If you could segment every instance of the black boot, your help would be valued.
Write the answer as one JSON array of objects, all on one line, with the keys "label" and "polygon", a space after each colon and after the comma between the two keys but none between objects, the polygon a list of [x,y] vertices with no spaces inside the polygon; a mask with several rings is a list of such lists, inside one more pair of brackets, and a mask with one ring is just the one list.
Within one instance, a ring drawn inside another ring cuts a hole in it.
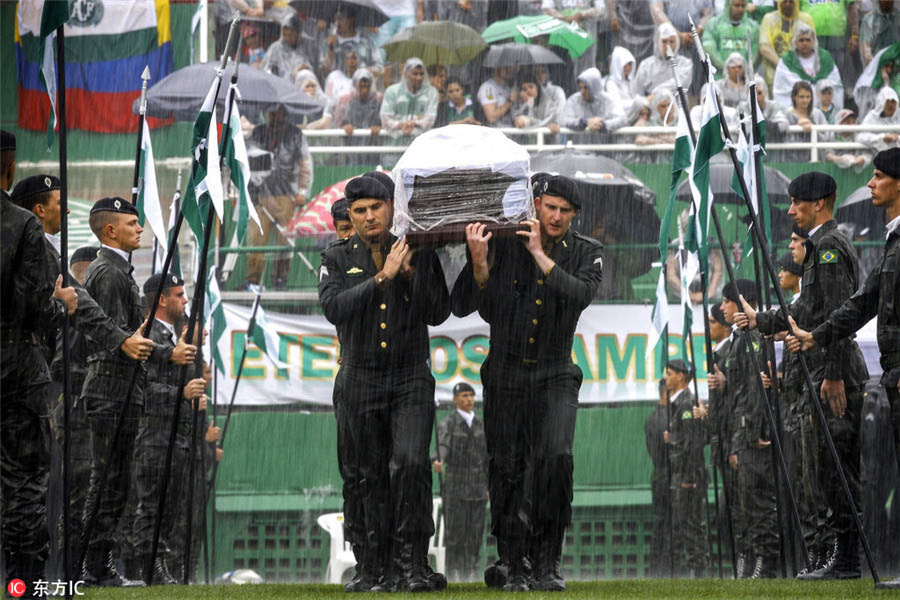
[{"label": "black boot", "polygon": [[507,581],[502,587],[503,591],[512,592],[525,592],[530,590],[527,558],[525,555],[525,541],[523,540],[509,542],[509,565]]},{"label": "black boot", "polygon": [[357,562],[355,569],[355,576],[344,587],[345,592],[351,593],[371,591],[373,587],[377,584],[380,576],[379,570],[374,568],[366,554],[359,545],[353,545],[353,552]]},{"label": "black boot", "polygon": [[89,547],[83,568],[82,577],[86,585],[104,587],[145,587],[144,582],[131,580],[124,577],[116,570],[109,545],[104,543],[94,543]]},{"label": "black boot", "polygon": [[811,547],[808,551],[807,561],[809,565],[808,569],[805,565],[796,575],[804,575],[813,571],[818,568],[818,564],[819,558],[818,552]]},{"label": "black boot", "polygon": [[768,579],[776,577],[776,559],[771,557],[767,557],[760,555],[756,555],[755,559],[754,568],[749,577],[751,579]]},{"label": "black boot", "polygon": [[744,553],[739,553],[736,558],[735,571],[736,571],[735,576],[736,579],[743,579],[747,578],[747,559]]},{"label": "black boot", "polygon": [[508,553],[508,546],[504,540],[497,538],[498,559],[492,564],[487,566],[484,573],[484,580],[486,585],[490,588],[502,588],[507,582],[509,572]]},{"label": "black boot", "polygon": [[[154,562],[153,576],[152,583],[156,585],[176,585],[180,583],[172,574],[169,569],[168,563],[165,554],[158,554]],[[141,564],[146,564],[146,562],[142,560]]]},{"label": "black boot", "polygon": [[447,587],[447,578],[444,574],[434,571],[430,565],[428,551],[430,537],[421,537],[417,542],[415,548],[414,561],[418,567],[424,574],[430,585],[432,591],[441,591]]},{"label": "black boot", "polygon": [[538,542],[536,555],[534,556],[533,569],[534,579],[532,589],[543,591],[565,591],[566,587],[560,568],[562,548],[565,528],[557,526],[549,529],[547,533]]},{"label": "black boot", "polygon": [[[385,578],[386,584],[383,589],[373,590],[374,591],[388,591],[425,592],[432,591],[431,584],[425,571],[422,566],[422,560],[417,560],[415,543],[404,542],[395,548],[392,564],[392,568],[395,581],[393,585],[389,584],[391,577]],[[395,590],[389,590],[392,586]]]},{"label": "black boot", "polygon": [[797,579],[806,580],[857,579],[861,577],[858,552],[858,537],[855,531],[850,533],[840,534],[836,539],[834,553],[823,567],[805,575],[798,575]]}]

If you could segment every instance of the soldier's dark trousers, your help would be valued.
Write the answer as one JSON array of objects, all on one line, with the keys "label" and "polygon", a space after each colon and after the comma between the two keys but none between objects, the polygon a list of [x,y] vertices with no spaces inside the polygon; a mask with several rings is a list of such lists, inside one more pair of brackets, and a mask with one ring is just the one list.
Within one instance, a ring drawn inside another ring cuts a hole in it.
[{"label": "soldier's dark trousers", "polygon": [[457,581],[472,581],[476,579],[480,564],[480,553],[482,544],[486,509],[484,500],[467,500],[448,497],[443,499],[446,557],[446,570],[448,578]]},{"label": "soldier's dark trousers", "polygon": [[672,541],[674,548],[676,576],[688,576],[692,571],[704,577],[709,561],[708,543],[703,516],[705,497],[707,490],[705,486],[699,486],[695,488],[687,488],[677,487],[672,490],[674,499],[673,522],[674,536]]},{"label": "soldier's dark trousers", "polygon": [[351,544],[358,559],[364,557],[366,533],[362,495],[363,482],[360,473],[360,465],[358,461],[358,453],[355,447],[352,426],[343,397],[344,370],[340,369],[335,379],[333,397],[337,427],[337,454],[339,471],[343,481],[342,492],[343,496],[344,532],[345,540]]},{"label": "soldier's dark trousers", "polygon": [[893,440],[895,445],[898,468],[900,468],[900,390],[894,385],[885,385],[887,395],[890,406],[891,414],[891,422],[893,430]]},{"label": "soldier's dark trousers", "polygon": [[481,371],[484,388],[484,412],[485,434],[489,459],[489,493],[491,508],[491,531],[514,554],[526,544],[529,536],[553,535],[570,523],[573,488],[573,461],[572,452],[579,391],[583,376],[581,369],[570,361],[551,363],[489,357]]},{"label": "soldier's dark trousers", "polygon": [[435,531],[432,516],[432,479],[429,452],[435,413],[434,396],[435,382],[428,365],[424,362],[414,366],[374,369],[344,365],[339,374],[343,388],[343,413],[353,437],[354,461],[359,467],[360,495],[365,526],[367,562],[376,570],[385,566],[389,557],[407,556],[427,547],[427,541]]},{"label": "soldier's dark trousers", "polygon": [[[859,428],[864,392],[865,389],[845,390],[847,405],[843,419],[833,415],[827,402],[822,404],[830,432],[842,466],[856,507],[860,507],[860,490],[859,469],[860,459]],[[820,484],[826,504],[830,510],[828,524],[835,535],[845,534],[856,530],[855,523],[835,465],[823,434],[820,430],[818,437],[820,464]]]},{"label": "soldier's dark trousers", "polygon": [[822,492],[820,471],[823,460],[830,460],[820,454],[817,437],[818,426],[816,418],[807,410],[802,413],[798,423],[799,427],[793,434],[795,476],[793,480],[797,497],[798,509],[804,537],[809,550],[823,552],[833,541],[833,536],[826,524],[827,508]]},{"label": "soldier's dark trousers", "polygon": [[[75,401],[70,413],[70,457],[69,480],[70,545],[72,561],[77,560],[80,547],[80,539],[83,525],[82,520],[85,503],[90,483],[91,464],[92,458],[90,440],[90,430],[83,401]],[[54,429],[60,461],[59,479],[61,490],[63,473],[62,469],[64,436],[64,408],[61,401],[54,410]],[[57,546],[61,553],[63,545],[63,513],[60,507],[57,531],[58,540]],[[61,554],[59,563],[63,564]]]},{"label": "soldier's dark trousers", "polygon": [[670,565],[670,560],[672,548],[671,544],[672,524],[672,495],[667,475],[664,469],[662,473],[654,472],[651,482],[651,486],[653,525],[650,547],[650,576],[655,577],[669,576],[670,572],[674,573],[674,565]]},{"label": "soldier's dark trousers", "polygon": [[34,581],[43,578],[49,547],[46,508],[47,490],[50,462],[50,437],[47,410],[47,384],[22,386],[23,382],[11,385],[4,381],[3,395],[0,404],[0,491],[0,536],[6,571],[6,581],[15,578],[23,579],[31,590]]},{"label": "soldier's dark trousers", "polygon": [[779,555],[778,532],[776,513],[775,485],[771,457],[771,449],[767,448],[745,449],[738,452],[738,490],[741,506],[743,533],[740,537],[742,544],[741,550],[751,561],[753,556],[762,556],[771,560]]}]

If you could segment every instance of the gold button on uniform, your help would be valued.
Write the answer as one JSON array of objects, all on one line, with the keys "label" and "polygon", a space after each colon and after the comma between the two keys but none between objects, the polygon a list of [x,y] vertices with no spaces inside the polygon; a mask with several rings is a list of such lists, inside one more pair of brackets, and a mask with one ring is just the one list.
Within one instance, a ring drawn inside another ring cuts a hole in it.
[{"label": "gold button on uniform", "polygon": [[539,319],[533,319],[532,321],[533,325],[537,325],[539,321],[537,320]]},{"label": "gold button on uniform", "polygon": [[542,300],[540,299],[536,299],[536,305],[542,305]]},{"label": "gold button on uniform", "polygon": [[529,337],[529,343],[532,344],[536,341],[535,340],[532,336],[530,339]]},{"label": "gold button on uniform", "polygon": [[382,341],[380,345],[383,349],[387,347],[387,342],[383,341]]},{"label": "gold button on uniform", "polygon": [[381,311],[382,310],[386,310],[386,304],[382,303],[380,306]]},{"label": "gold button on uniform", "polygon": [[541,285],[543,284],[543,280],[542,279],[538,279],[537,282],[540,286]]},{"label": "gold button on uniform", "polygon": [[386,329],[386,323],[382,322],[380,325],[380,326],[382,330]]}]

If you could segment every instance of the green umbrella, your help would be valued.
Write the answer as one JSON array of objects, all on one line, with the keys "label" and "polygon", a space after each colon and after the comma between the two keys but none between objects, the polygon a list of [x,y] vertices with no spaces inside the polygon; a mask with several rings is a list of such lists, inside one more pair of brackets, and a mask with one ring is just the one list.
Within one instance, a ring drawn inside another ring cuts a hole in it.
[{"label": "green umbrella", "polygon": [[401,30],[382,46],[386,52],[386,60],[394,62],[403,62],[412,57],[418,57],[427,65],[462,65],[468,63],[485,48],[486,44],[474,29],[464,25],[448,21],[426,22]]},{"label": "green umbrella", "polygon": [[573,59],[578,58],[594,43],[586,31],[573,22],[568,23],[547,15],[537,15],[535,16],[522,16],[493,23],[482,32],[481,36],[486,42],[491,43],[511,39],[520,43],[530,43],[533,38],[549,34],[549,44],[566,49]]}]

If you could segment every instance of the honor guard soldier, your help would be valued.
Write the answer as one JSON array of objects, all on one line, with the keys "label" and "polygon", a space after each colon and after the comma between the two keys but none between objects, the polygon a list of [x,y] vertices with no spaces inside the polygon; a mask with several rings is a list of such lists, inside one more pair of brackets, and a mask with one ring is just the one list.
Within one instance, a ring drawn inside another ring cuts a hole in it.
[{"label": "honor guard soldier", "polygon": [[333,202],[331,209],[331,214],[334,226],[338,239],[345,239],[351,237],[355,231],[349,217],[349,205],[345,197]]},{"label": "honor guard soldier", "polygon": [[[96,524],[88,542],[87,553],[82,576],[88,585],[111,586],[143,585],[129,580],[117,572],[113,555],[114,539],[117,523],[125,507],[131,478],[134,445],[144,394],[145,363],[137,363],[120,349],[124,340],[120,335],[110,339],[94,342],[82,395],[91,430],[92,454],[93,458],[90,491],[85,509],[85,522],[87,527],[95,503],[99,503]],[[142,229],[139,224],[137,211],[131,203],[117,196],[98,200],[90,210],[89,225],[101,243],[99,255],[87,270],[84,287],[104,311],[126,335],[137,331],[142,326],[142,304],[139,289],[133,278],[130,253],[139,248]],[[134,368],[139,371],[116,446],[112,447],[118,419],[127,395]],[[151,352],[145,349],[138,354],[140,361],[148,358]],[[106,482],[101,483],[104,467],[108,468]],[[98,498],[101,485],[105,492]]]},{"label": "honor guard soldier", "polygon": [[570,522],[573,487],[573,465],[572,448],[582,371],[570,358],[574,334],[581,312],[590,304],[600,284],[602,269],[602,244],[570,230],[572,220],[582,203],[577,185],[565,176],[534,176],[536,217],[523,222],[527,230],[517,232],[519,239],[492,239],[483,223],[471,223],[465,228],[470,259],[456,280],[451,300],[454,314],[461,317],[477,311],[490,326],[490,352],[480,371],[484,388],[484,416],[489,462],[489,491],[493,534],[497,537],[500,560],[485,571],[485,581],[489,586],[524,592],[531,587],[526,570],[530,547],[535,590],[563,590],[566,586],[559,569],[565,529]]},{"label": "honor guard soldier", "polygon": [[645,444],[653,467],[651,479],[652,531],[649,556],[649,576],[655,578],[667,576],[670,572],[672,552],[670,535],[671,529],[672,506],[670,484],[671,477],[670,458],[665,440],[665,436],[672,417],[665,377],[659,381],[659,403],[647,417],[644,423]]},{"label": "honor guard soldier", "polygon": [[49,445],[49,369],[40,351],[39,338],[48,328],[61,326],[66,316],[75,312],[79,298],[73,288],[62,288],[60,279],[51,279],[44,246],[44,230],[34,214],[14,205],[8,194],[15,172],[15,136],[3,130],[0,135],[0,281],[0,424],[0,527],[5,575],[4,581],[21,578],[29,588],[38,580],[42,580],[49,549],[49,540],[46,516],[47,487],[50,462]]},{"label": "honor guard soldier", "polygon": [[[360,491],[364,513],[365,553],[359,566],[361,583],[356,589],[422,591],[441,589],[447,584],[443,575],[433,573],[427,563],[427,546],[435,527],[432,519],[430,445],[434,416],[434,379],[431,372],[428,327],[439,325],[450,315],[449,294],[437,255],[432,250],[410,249],[405,239],[390,235],[394,197],[375,174],[365,174],[349,182],[345,191],[355,235],[331,245],[323,254],[318,293],[325,317],[336,326],[342,345],[342,363],[335,380],[335,399],[340,405],[341,429],[352,434],[353,460],[365,487]],[[338,448],[342,461],[349,459]]]},{"label": "honor guard soldier", "polygon": [[[780,309],[759,313],[744,303],[744,313],[737,320],[739,326],[759,327],[761,333],[771,335],[788,329],[787,317],[793,317],[801,329],[811,330],[825,322],[830,314],[854,294],[859,286],[859,271],[856,253],[847,237],[839,231],[832,215],[836,196],[836,181],[827,174],[814,171],[797,176],[789,185],[791,204],[788,214],[793,217],[797,225],[809,232],[803,268],[800,298],[788,307],[790,315],[784,315]],[[859,443],[858,436],[863,396],[868,373],[861,351],[851,336],[844,336],[824,348],[816,348],[804,354],[813,383],[822,403],[829,429],[855,503],[859,507]],[[823,433],[819,431],[817,439],[822,492],[829,511],[827,522],[836,537],[833,555],[822,568],[797,576],[801,579],[836,579],[859,578],[858,532]],[[803,394],[810,395],[805,383]]]},{"label": "honor guard soldier", "polygon": [[[863,287],[810,333],[795,327],[799,341],[803,344],[804,355],[816,346],[828,348],[858,330],[873,318],[877,316],[877,340],[883,372],[881,383],[885,387],[890,405],[895,444],[900,451],[900,149],[894,148],[877,153],[873,159],[874,173],[867,185],[871,191],[873,205],[884,209],[887,223],[885,252],[881,260],[871,272]],[[878,584],[882,588],[900,589],[900,578]]]}]

